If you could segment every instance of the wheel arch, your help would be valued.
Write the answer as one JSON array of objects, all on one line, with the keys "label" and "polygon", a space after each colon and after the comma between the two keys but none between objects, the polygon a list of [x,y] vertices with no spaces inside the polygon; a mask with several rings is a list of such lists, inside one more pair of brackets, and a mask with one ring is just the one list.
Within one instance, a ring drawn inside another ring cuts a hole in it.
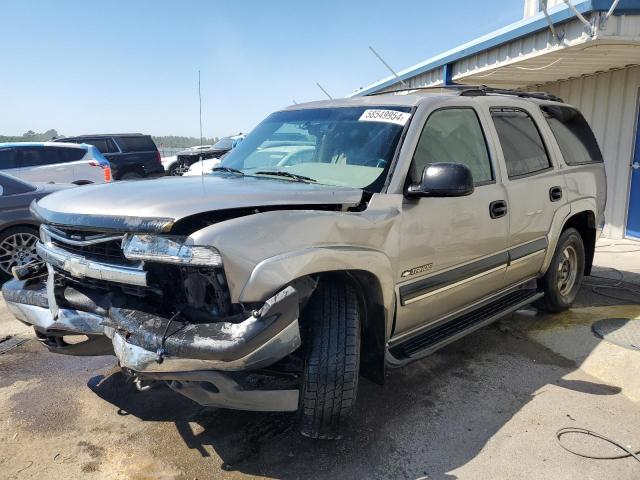
[{"label": "wheel arch", "polygon": [[366,249],[357,249],[350,247],[320,247],[270,258],[257,265],[239,296],[239,301],[243,303],[259,302],[284,286],[304,278],[310,278],[321,281],[342,281],[350,283],[356,290],[361,306],[362,314],[361,336],[362,344],[361,373],[375,383],[382,383],[384,379],[384,357],[387,339],[391,336],[395,314],[395,294],[390,260],[382,252]]},{"label": "wheel arch", "polygon": [[585,275],[590,275],[593,263],[597,233],[596,218],[595,213],[591,210],[584,210],[573,214],[565,220],[561,233],[569,228],[575,228],[582,238],[585,250]]}]

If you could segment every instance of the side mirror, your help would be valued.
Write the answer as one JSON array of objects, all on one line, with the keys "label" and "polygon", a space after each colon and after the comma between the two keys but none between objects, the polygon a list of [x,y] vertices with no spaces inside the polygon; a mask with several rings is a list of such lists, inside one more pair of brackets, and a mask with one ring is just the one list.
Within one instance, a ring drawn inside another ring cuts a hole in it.
[{"label": "side mirror", "polygon": [[425,167],[420,183],[411,185],[407,188],[406,197],[451,197],[466,196],[472,194],[474,190],[473,176],[469,168],[464,165],[455,163],[434,163]]}]

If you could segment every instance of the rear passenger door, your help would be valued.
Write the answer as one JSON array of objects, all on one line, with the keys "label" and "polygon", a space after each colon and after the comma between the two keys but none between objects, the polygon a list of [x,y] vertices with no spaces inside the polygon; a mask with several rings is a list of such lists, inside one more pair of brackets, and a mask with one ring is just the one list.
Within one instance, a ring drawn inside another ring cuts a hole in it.
[{"label": "rear passenger door", "polygon": [[540,112],[519,107],[506,107],[497,106],[489,108],[496,132],[502,158],[504,183],[507,191],[507,207],[510,219],[509,234],[509,264],[505,280],[506,284],[512,284],[534,276],[541,270],[548,245],[548,236],[556,210],[566,203],[566,190],[563,177],[554,166],[550,150],[542,136],[540,126],[544,120]]},{"label": "rear passenger door", "polygon": [[19,151],[20,177],[29,181],[40,182],[70,183],[74,180],[73,171],[73,166],[68,163],[59,153],[57,147],[36,146],[20,148]]}]

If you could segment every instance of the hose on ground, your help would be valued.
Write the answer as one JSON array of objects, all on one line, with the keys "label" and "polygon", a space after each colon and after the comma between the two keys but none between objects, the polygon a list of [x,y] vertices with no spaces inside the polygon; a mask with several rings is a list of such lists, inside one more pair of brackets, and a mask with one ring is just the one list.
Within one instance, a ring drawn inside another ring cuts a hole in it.
[{"label": "hose on ground", "polygon": [[[565,450],[580,457],[601,460],[610,460],[621,459],[631,457],[635,458],[640,463],[640,450],[634,451],[629,448],[610,438],[590,430],[577,427],[567,427],[559,429],[556,433],[556,438],[560,446]],[[562,437],[567,434],[579,434],[588,435],[597,438],[606,442],[625,452],[624,454],[612,455],[592,455],[583,453],[568,447],[562,442]]]}]

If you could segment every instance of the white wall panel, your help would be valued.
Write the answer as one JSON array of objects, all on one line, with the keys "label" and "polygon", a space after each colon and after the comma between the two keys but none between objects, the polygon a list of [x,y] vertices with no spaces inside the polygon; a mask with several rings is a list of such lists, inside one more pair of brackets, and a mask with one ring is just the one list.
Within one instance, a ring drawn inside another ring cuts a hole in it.
[{"label": "white wall panel", "polygon": [[563,81],[533,86],[528,90],[542,90],[559,96],[582,111],[593,129],[604,156],[607,173],[608,199],[605,213],[607,222],[605,233],[608,237],[617,239],[624,237],[629,192],[630,168],[635,140],[640,84],[640,65],[628,68]]}]

